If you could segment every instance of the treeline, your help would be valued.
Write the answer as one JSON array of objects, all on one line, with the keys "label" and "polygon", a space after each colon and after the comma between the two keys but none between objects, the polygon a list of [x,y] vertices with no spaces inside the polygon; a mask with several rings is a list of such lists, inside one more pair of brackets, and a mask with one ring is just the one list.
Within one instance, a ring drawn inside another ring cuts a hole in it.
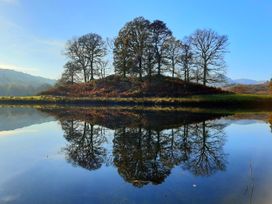
[{"label": "treeline", "polygon": [[108,69],[111,56],[113,55],[113,66],[115,75],[125,77],[138,77],[141,81],[144,77],[149,79],[154,75],[165,75],[179,78],[187,82],[192,82],[201,83],[204,85],[222,82],[225,77],[225,63],[224,56],[227,51],[228,39],[226,35],[221,35],[210,29],[199,29],[190,35],[181,40],[174,37],[172,32],[163,21],[157,20],[152,22],[142,17],[138,17],[124,25],[119,32],[117,37],[112,40],[103,40],[101,36],[94,33],[90,33],[68,41],[65,50],[65,54],[69,60],[64,66],[64,72],[60,81],[66,83],[87,82],[96,78],[102,78],[106,76],[106,70]]}]

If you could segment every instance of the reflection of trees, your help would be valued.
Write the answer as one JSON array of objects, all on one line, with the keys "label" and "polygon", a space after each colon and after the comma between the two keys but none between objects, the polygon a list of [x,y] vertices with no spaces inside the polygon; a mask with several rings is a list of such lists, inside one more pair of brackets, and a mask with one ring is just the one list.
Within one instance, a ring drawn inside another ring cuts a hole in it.
[{"label": "reflection of trees", "polygon": [[71,121],[66,121],[61,124],[64,130],[64,136],[70,144],[64,149],[67,155],[68,161],[75,165],[78,165],[90,170],[99,169],[105,160],[106,154],[106,149],[102,145],[106,140],[103,128],[89,124],[85,122],[81,122],[70,120]]},{"label": "reflection of trees", "polygon": [[[156,184],[161,184],[171,172],[171,169],[176,166],[180,166],[184,169],[188,170],[197,176],[207,176],[211,175],[217,171],[225,169],[226,155],[223,151],[223,147],[225,140],[225,135],[223,130],[225,126],[216,121],[209,120],[201,122],[179,125],[179,127],[162,130],[139,126],[137,127],[119,127],[114,131],[113,148],[112,152],[113,162],[121,176],[127,181],[138,187],[151,183]],[[106,141],[107,130],[101,126],[93,125],[90,123],[68,119],[70,120],[61,120],[62,127],[64,131],[64,136],[69,143],[66,147],[65,151],[67,158],[72,164],[81,166],[87,169],[92,170],[100,168],[103,163],[108,163],[107,159],[110,156],[107,148]]]},{"label": "reflection of trees", "polygon": [[272,114],[269,114],[268,123],[269,121],[271,131],[272,133]]},{"label": "reflection of trees", "polygon": [[114,144],[113,157],[114,155],[114,163],[125,180],[132,183],[137,186],[141,186],[150,182],[157,184],[162,182],[166,176],[170,174],[171,166],[163,161],[164,156],[165,157],[162,145],[163,145],[163,140],[162,136],[158,133],[150,130],[144,130],[141,128],[123,128],[115,131]]},{"label": "reflection of trees", "polygon": [[191,171],[195,175],[199,175],[203,176],[205,175],[210,176],[218,170],[224,170],[226,161],[225,160],[225,155],[223,151],[223,147],[225,139],[225,135],[223,130],[225,126],[221,124],[211,121],[205,122],[204,120],[202,123],[196,124],[192,127],[192,131],[190,136],[191,146],[191,152],[189,158],[184,163],[183,167]]},{"label": "reflection of trees", "polygon": [[218,170],[225,170],[225,155],[223,151],[224,139],[223,125],[210,121],[192,125],[187,124],[179,128],[175,129],[159,131],[145,130],[141,128],[123,128],[115,131],[113,157],[114,155],[114,163],[125,180],[132,183],[137,186],[141,186],[148,183],[158,184],[163,182],[165,178],[169,175],[172,168],[177,165],[180,165],[184,168],[190,171],[195,175],[204,176],[210,176]]}]

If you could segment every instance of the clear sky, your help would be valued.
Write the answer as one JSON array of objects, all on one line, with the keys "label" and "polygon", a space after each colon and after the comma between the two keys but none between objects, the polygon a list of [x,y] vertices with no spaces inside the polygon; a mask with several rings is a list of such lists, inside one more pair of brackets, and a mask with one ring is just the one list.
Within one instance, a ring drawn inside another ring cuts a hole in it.
[{"label": "clear sky", "polygon": [[228,35],[230,43],[229,49],[230,53],[226,56],[228,67],[227,75],[232,78],[248,78],[260,80],[272,78],[272,0],[149,0],[53,0],[0,0],[0,67],[14,69],[51,78],[58,78],[62,71],[62,67],[66,60],[62,54],[64,49],[65,42],[70,38],[92,32],[98,33],[104,37],[113,37],[117,35],[119,29],[128,21],[138,16],[142,16],[150,20],[159,19],[165,21],[176,37],[180,39],[190,34],[197,28],[212,28],[220,34]]}]

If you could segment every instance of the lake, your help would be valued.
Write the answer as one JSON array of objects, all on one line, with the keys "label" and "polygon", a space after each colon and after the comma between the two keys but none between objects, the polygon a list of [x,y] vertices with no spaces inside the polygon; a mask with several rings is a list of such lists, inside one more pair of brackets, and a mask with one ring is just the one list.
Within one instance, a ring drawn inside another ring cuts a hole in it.
[{"label": "lake", "polygon": [[188,110],[175,110],[166,108],[161,110],[150,109],[115,107],[80,108],[50,107],[0,107],[0,203],[20,203],[24,204],[37,203],[41,204],[100,203],[237,203],[272,203],[272,135],[271,130],[272,116],[269,112],[246,113],[230,113]]}]

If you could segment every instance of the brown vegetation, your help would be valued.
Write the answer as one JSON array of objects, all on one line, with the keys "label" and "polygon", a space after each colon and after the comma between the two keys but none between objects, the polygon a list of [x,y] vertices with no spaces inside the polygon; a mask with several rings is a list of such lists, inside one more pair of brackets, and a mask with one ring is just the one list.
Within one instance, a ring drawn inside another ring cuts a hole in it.
[{"label": "brown vegetation", "polygon": [[60,85],[42,93],[42,95],[62,96],[77,97],[178,97],[191,95],[218,94],[227,92],[217,88],[204,86],[199,84],[193,83],[185,83],[184,81],[177,78],[174,78],[162,76],[154,76],[150,79],[145,78],[144,77],[142,81],[138,79],[132,78],[124,78],[117,76],[111,76],[107,77],[103,79],[94,80],[87,83],[71,84]]},{"label": "brown vegetation", "polygon": [[238,85],[233,85],[225,87],[224,86],[224,90],[236,93],[243,94],[262,94],[262,95],[266,94],[270,94],[271,92],[269,87],[269,83],[264,83],[262,84],[246,85],[236,84]]}]

